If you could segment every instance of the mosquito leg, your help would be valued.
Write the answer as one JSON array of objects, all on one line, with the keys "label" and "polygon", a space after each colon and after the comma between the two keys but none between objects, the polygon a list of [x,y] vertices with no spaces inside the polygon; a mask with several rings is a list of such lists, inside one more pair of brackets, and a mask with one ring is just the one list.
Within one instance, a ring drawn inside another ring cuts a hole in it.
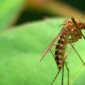
[{"label": "mosquito leg", "polygon": [[53,85],[54,82],[61,70],[59,70],[52,83],[50,84]]},{"label": "mosquito leg", "polygon": [[68,85],[69,85],[69,70],[66,63],[64,62],[65,65],[67,69],[68,73]]},{"label": "mosquito leg", "polygon": [[53,45],[58,45],[58,43],[53,43]]},{"label": "mosquito leg", "polygon": [[[72,46],[71,48],[65,57],[64,60],[65,62],[65,60],[68,56],[72,50],[73,48]],[[75,41],[73,44],[74,47],[75,43]]]},{"label": "mosquito leg", "polygon": [[55,57],[51,49],[50,48],[51,54],[52,52],[53,57]]},{"label": "mosquito leg", "polygon": [[64,62],[63,60],[63,65],[62,76],[62,84],[60,85],[63,85],[64,75]]},{"label": "mosquito leg", "polygon": [[[55,57],[51,49],[50,50],[51,52],[54,58],[55,58]],[[58,43],[53,43],[53,45],[58,45]]]},{"label": "mosquito leg", "polygon": [[70,42],[69,40],[69,42],[70,44],[74,50],[77,54],[80,59],[84,65],[85,67],[85,63],[84,62],[78,53],[74,47]]},{"label": "mosquito leg", "polygon": [[77,41],[79,40],[77,39],[69,39],[68,42],[69,44],[69,40],[72,44],[73,43]]}]

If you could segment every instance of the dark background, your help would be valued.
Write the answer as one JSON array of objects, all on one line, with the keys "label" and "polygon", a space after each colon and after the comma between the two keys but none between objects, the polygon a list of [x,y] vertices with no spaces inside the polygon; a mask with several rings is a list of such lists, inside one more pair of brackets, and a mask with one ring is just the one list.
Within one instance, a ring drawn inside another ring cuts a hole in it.
[{"label": "dark background", "polygon": [[[28,11],[26,8],[22,13],[19,19],[16,24],[17,25],[27,22],[37,20],[43,19],[44,16],[50,17],[54,17],[56,16],[45,13],[42,13],[37,11],[33,11],[32,9],[32,11]],[[73,7],[74,8],[78,9],[79,11],[84,12],[85,10],[85,0],[59,0],[60,1],[61,1]],[[54,0],[56,1],[58,1],[56,0]]]},{"label": "dark background", "polygon": [[61,1],[68,4],[68,5],[72,5],[71,6],[76,8],[83,12],[85,11],[85,0],[59,0]]}]

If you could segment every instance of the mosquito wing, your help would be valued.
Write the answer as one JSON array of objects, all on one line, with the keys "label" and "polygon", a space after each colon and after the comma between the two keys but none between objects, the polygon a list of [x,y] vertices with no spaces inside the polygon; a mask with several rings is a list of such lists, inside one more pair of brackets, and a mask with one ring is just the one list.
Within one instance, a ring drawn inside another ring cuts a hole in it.
[{"label": "mosquito wing", "polygon": [[74,18],[72,16],[71,19],[76,29],[79,33],[81,36],[80,32],[81,34],[81,32]]},{"label": "mosquito wing", "polygon": [[73,23],[79,34],[83,36],[84,40],[85,38],[85,37],[79,28],[74,18],[72,16],[71,18]]},{"label": "mosquito wing", "polygon": [[61,34],[64,30],[64,27],[55,37],[52,41],[48,46],[39,59],[40,62],[49,50],[53,44]]}]

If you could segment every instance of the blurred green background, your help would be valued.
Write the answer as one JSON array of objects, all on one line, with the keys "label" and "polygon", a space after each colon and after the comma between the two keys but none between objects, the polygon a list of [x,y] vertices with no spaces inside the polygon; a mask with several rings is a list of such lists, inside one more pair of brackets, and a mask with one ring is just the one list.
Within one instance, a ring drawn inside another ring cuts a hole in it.
[{"label": "blurred green background", "polygon": [[[62,26],[60,26],[64,21],[72,17],[77,18],[83,21],[85,20],[84,9],[85,9],[84,4],[85,1],[84,0],[80,1],[80,0],[75,1],[71,0],[45,0],[13,0],[15,1],[9,0],[0,0],[0,47],[0,85],[50,85],[58,71],[57,65],[56,64],[50,52],[48,52],[42,62],[38,62],[38,60],[43,52],[46,48],[48,45],[60,31],[62,28]],[[71,52],[66,60],[67,65],[69,69],[70,75],[70,85],[85,85],[85,80],[84,82],[85,76],[85,69],[82,63],[73,49],[72,52]],[[85,61],[84,52],[85,48],[84,43],[84,39],[82,39],[77,42],[76,42],[75,46],[74,46],[84,61]],[[55,81],[53,85],[61,85],[62,73],[63,72],[61,72]],[[67,71],[65,67],[64,80],[64,85],[67,85]],[[67,45],[66,53],[68,52],[71,47],[70,45]],[[52,47],[53,53],[55,49],[55,46]],[[83,33],[85,33],[84,30]]]}]

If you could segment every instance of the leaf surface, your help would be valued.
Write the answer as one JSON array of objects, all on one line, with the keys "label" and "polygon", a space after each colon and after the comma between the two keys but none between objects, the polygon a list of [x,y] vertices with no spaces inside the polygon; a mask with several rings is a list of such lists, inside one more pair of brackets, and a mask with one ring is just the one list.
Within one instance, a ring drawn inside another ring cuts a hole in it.
[{"label": "leaf surface", "polygon": [[[52,82],[58,71],[57,65],[56,64],[50,51],[48,52],[41,62],[38,62],[38,60],[48,45],[53,39],[60,31],[62,28],[62,26],[60,26],[66,19],[59,18],[55,18],[53,19],[49,19],[40,21],[32,22],[34,23],[29,23],[19,26],[16,27],[10,30],[3,32],[5,33],[0,34],[0,85],[50,85]],[[84,79],[85,77],[85,69],[82,63],[78,57],[74,50],[71,51],[73,52],[71,52],[66,60],[67,65],[69,69],[70,77],[70,85],[84,85],[85,83]],[[78,52],[81,56],[84,61],[85,61],[84,53],[85,47],[84,39],[82,39],[77,42],[76,43],[74,47],[75,47]],[[53,85],[61,85],[62,77],[62,72],[60,72],[59,76],[58,76]],[[68,81],[67,77],[68,78],[66,67],[65,66],[64,77],[64,85],[67,85]],[[68,52],[71,47],[70,45],[67,45],[66,53]],[[53,53],[55,50],[55,46],[52,47]],[[84,31],[83,33],[85,33]]]}]

